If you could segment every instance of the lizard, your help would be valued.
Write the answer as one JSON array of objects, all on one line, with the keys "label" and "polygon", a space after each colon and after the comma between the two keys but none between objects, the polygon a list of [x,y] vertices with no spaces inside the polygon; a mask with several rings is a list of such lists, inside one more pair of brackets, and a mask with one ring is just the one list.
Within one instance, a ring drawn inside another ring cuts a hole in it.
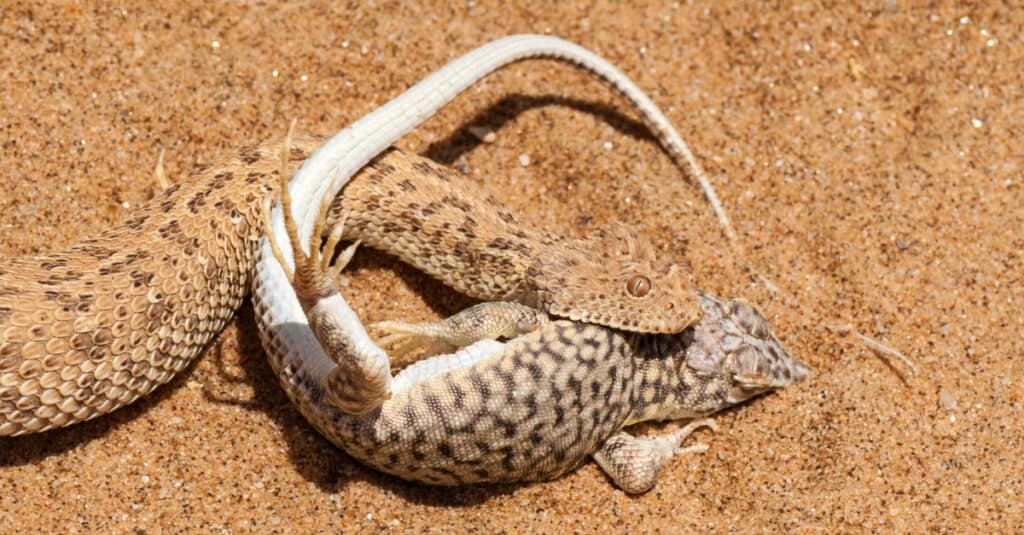
[{"label": "lizard", "polygon": [[[339,226],[368,219],[369,212],[349,209],[361,202],[347,202],[350,194],[358,196],[404,173],[397,167],[374,165],[370,174],[356,178],[330,203],[323,203],[312,234],[320,236],[331,211],[339,218],[326,245],[306,255],[301,249],[288,195],[282,198],[287,240],[298,253],[294,270],[285,270],[321,351],[292,361],[280,346],[297,333],[294,323],[261,332],[272,366],[295,405],[325,437],[363,463],[406,480],[438,485],[547,480],[560,476],[592,456],[614,483],[630,495],[650,491],[674,454],[706,451],[705,443],[682,447],[682,441],[698,427],[715,428],[713,421],[702,418],[661,436],[636,437],[622,429],[637,422],[703,417],[767,391],[799,382],[809,375],[809,366],[787,354],[761,314],[739,300],[725,301],[700,292],[701,320],[679,333],[637,333],[592,323],[550,318],[544,312],[520,303],[496,301],[481,303],[439,322],[404,325],[398,332],[415,334],[418,342],[440,341],[462,347],[453,353],[434,356],[411,365],[392,378],[389,366],[380,367],[358,332],[345,325],[346,314],[336,314],[343,302],[334,279],[351,258],[352,245],[331,265],[329,260],[340,235],[366,236],[365,229],[342,230]],[[430,163],[413,157],[400,162],[425,170],[415,192],[447,192],[454,177]],[[374,246],[397,255],[406,244],[424,242],[423,234],[412,227],[395,226]],[[469,206],[507,212],[496,200],[463,189],[460,198]],[[502,286],[505,279],[478,274],[498,264],[482,262],[457,271]],[[415,253],[406,257],[416,268],[430,269],[433,256]],[[391,197],[395,205],[408,205],[424,197],[404,192]],[[510,220],[505,230],[532,234]],[[257,300],[257,315],[267,318],[267,305]],[[280,249],[271,252],[286,266]]]},{"label": "lizard", "polygon": [[[600,58],[571,43],[544,36],[514,36],[489,43],[462,56],[325,143],[281,188],[281,202],[270,211],[259,251],[253,294],[257,325],[271,364],[290,400],[321,434],[356,458],[380,470],[414,481],[449,485],[484,482],[532,481],[557,477],[579,464],[590,452],[618,486],[631,493],[648,491],[694,425],[709,425],[703,420],[663,437],[635,438],[620,429],[638,421],[700,417],[808,376],[809,367],[785,353],[762,316],[744,303],[698,294],[702,315],[697,324],[675,334],[638,334],[610,327],[567,320],[529,322],[529,306],[513,303],[494,303],[453,316],[449,327],[467,341],[480,334],[474,324],[504,325],[491,331],[517,334],[506,345],[487,336],[455,353],[433,357],[392,376],[389,356],[373,340],[333,283],[333,275],[343,269],[351,253],[344,254],[334,266],[309,237],[321,236],[332,201],[357,170],[475,81],[503,65],[529,57],[552,57],[577,63],[629,95],[631,82]],[[659,112],[643,114],[650,123],[666,125]],[[282,158],[281,180],[288,176],[287,160]],[[345,233],[335,227],[332,237]],[[389,233],[402,234],[397,225]]]},{"label": "lizard", "polygon": [[[276,158],[280,141],[243,147],[230,162],[199,170],[185,183],[170,187],[112,229],[61,252],[6,261],[0,265],[0,436],[39,432],[91,419],[136,401],[184,369],[222,328],[242,303],[256,275],[267,270],[258,263],[269,248],[263,236],[267,201],[277,194]],[[328,199],[336,194],[340,182],[332,172],[342,157],[359,162],[352,172],[382,150],[378,137],[364,135],[367,130],[396,138],[395,115],[417,123],[434,112],[433,89],[461,76],[459,84],[472,84],[464,75],[479,76],[513,60],[550,54],[593,71],[628,98],[659,137],[663,146],[679,165],[689,163],[701,182],[707,184],[688,148],[663,115],[637,87],[607,62],[577,46],[548,37],[519,36],[500,40],[477,50],[485,52],[437,73],[427,83],[380,108],[328,141],[303,166],[312,179],[290,185],[301,197],[310,194]],[[315,138],[295,138],[287,158],[303,161],[322,140]],[[695,308],[680,302],[673,311],[659,306],[640,311],[647,317],[667,314],[684,318]],[[649,288],[673,288],[658,281],[643,280],[629,287],[643,298],[658,297]],[[620,296],[625,287],[621,281],[605,295]],[[708,184],[704,191],[716,207],[718,199]],[[283,221],[275,208],[277,225]],[[448,90],[441,101],[452,98]]]}]

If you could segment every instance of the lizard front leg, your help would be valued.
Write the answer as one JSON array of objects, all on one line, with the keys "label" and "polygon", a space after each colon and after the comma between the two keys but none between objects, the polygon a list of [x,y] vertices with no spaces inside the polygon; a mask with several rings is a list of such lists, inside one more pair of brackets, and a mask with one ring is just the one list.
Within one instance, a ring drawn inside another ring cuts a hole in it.
[{"label": "lizard front leg", "polygon": [[486,302],[475,305],[439,322],[410,323],[395,321],[384,321],[373,325],[389,334],[378,340],[380,346],[391,348],[392,355],[401,356],[421,346],[427,346],[427,353],[437,353],[450,351],[455,348],[465,347],[484,339],[511,338],[534,331],[549,321],[546,312],[517,303],[509,302]]},{"label": "lizard front leg", "polygon": [[640,494],[648,491],[654,486],[664,469],[666,464],[674,455],[688,453],[703,453],[709,446],[700,443],[681,448],[682,441],[700,427],[706,427],[712,430],[718,429],[711,419],[704,419],[691,422],[684,427],[667,434],[653,437],[634,437],[623,430],[611,436],[592,457],[619,488],[630,494]]}]

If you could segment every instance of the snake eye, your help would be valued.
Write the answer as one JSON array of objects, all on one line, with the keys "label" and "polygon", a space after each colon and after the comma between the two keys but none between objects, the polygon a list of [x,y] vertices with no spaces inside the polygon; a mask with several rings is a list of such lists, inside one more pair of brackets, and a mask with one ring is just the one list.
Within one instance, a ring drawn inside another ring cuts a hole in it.
[{"label": "snake eye", "polygon": [[627,293],[634,297],[638,297],[638,298],[646,296],[650,291],[652,287],[651,281],[648,277],[641,275],[634,275],[626,282],[626,289]]}]

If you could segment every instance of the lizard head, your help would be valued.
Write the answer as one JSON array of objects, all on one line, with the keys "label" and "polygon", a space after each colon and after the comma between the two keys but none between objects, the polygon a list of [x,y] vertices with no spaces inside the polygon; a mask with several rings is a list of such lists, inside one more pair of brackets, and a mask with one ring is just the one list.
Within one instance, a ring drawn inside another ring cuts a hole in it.
[{"label": "lizard head", "polygon": [[725,301],[700,293],[700,303],[703,313],[701,321],[696,324],[692,332],[692,340],[686,349],[686,367],[698,376],[722,378],[719,402],[726,406],[735,404],[770,390],[787,386],[810,377],[810,366],[789,355],[772,332],[763,316],[751,306],[739,300]]},{"label": "lizard head", "polygon": [[550,244],[535,257],[528,269],[528,276],[538,297],[536,306],[556,316],[639,333],[679,333],[700,319],[701,311],[691,275],[684,267],[670,261],[645,239],[624,224],[598,230],[585,240],[560,239]]}]

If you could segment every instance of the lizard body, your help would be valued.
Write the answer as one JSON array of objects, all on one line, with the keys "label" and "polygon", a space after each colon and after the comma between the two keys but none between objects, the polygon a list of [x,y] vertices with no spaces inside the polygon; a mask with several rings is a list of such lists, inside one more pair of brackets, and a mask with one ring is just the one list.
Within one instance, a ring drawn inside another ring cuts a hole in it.
[{"label": "lizard body", "polygon": [[[421,332],[425,339],[458,339],[461,350],[415,363],[388,380],[390,373],[358,355],[363,350],[335,314],[341,299],[320,252],[299,256],[292,279],[299,299],[326,357],[309,357],[301,362],[287,362],[276,344],[292,334],[287,326],[272,336],[263,335],[272,366],[295,405],[324,436],[362,462],[403,479],[438,485],[545,480],[563,475],[592,454],[613,481],[629,493],[649,490],[674,452],[698,450],[702,447],[679,448],[692,427],[662,437],[636,438],[621,430],[634,422],[702,417],[764,392],[805,379],[810,368],[787,354],[759,313],[746,304],[700,294],[701,320],[679,334],[639,334],[599,325],[529,315],[529,307],[504,303],[479,304],[438,324],[426,324]],[[421,233],[395,226],[380,246],[391,254]],[[464,191],[462,196],[470,205],[505,210],[497,201],[477,200]],[[480,272],[496,264],[483,262],[459,273],[473,273],[472,278],[490,278]],[[409,261],[421,269],[433,262],[431,255],[410,255]],[[430,179],[444,181],[426,172],[419,186],[430,192]],[[488,332],[500,332],[510,339],[506,344],[491,339]],[[257,301],[257,316],[267,316],[267,307]],[[370,184],[376,182],[371,174],[357,179]],[[286,215],[291,241],[298,240]],[[406,163],[428,165],[410,158]],[[357,216],[342,217],[346,224]],[[347,206],[343,197],[335,205]]]},{"label": "lizard body", "polygon": [[[480,78],[511,62],[534,57],[550,57],[582,66],[630,98],[677,160],[693,158],[668,121],[635,85],[606,61],[569,42],[541,36],[515,36],[491,42],[458,58],[330,140],[301,167],[282,190],[282,204],[273,210],[261,245],[254,284],[254,303],[261,339],[285,391],[308,420],[336,444],[368,463],[405,478],[434,483],[544,479],[571,469],[599,443],[605,446],[595,457],[614,480],[631,493],[649,489],[688,431],[654,439],[636,439],[626,434],[608,435],[630,421],[691,416],[713,412],[762,392],[800,380],[808,374],[808,367],[785,353],[760,315],[743,304],[700,297],[705,315],[667,343],[686,350],[654,355],[614,343],[621,330],[578,323],[536,322],[535,333],[513,339],[507,349],[494,340],[481,340],[452,355],[441,355],[393,378],[389,357],[368,335],[364,326],[335,287],[330,274],[343,268],[347,258],[331,269],[325,256],[309,238],[321,234],[332,200],[359,168]],[[667,355],[665,373],[675,369],[679,395],[651,405],[651,412],[637,411],[627,398],[661,396],[664,392],[635,373],[615,392],[615,380],[626,368]],[[569,413],[560,404],[557,374],[584,374],[595,388],[607,388],[609,406],[601,397],[575,398]],[[504,403],[521,391],[552,400],[556,410],[509,414]],[[532,426],[527,458],[514,459],[511,452]],[[552,465],[532,458],[532,452],[549,450],[556,458]],[[724,306],[728,314],[707,314],[715,306]],[[499,321],[506,316],[504,303],[493,316]],[[451,435],[458,431],[462,442],[451,444]],[[382,448],[390,452],[386,459],[376,455]],[[287,176],[287,163],[283,158],[281,176]],[[403,423],[416,434],[402,434]],[[667,308],[659,312],[675,314],[677,309]],[[702,393],[704,384],[710,385],[708,396]],[[586,375],[599,367],[608,371]]]},{"label": "lizard body", "polygon": [[[711,414],[770,388],[747,389],[733,378],[743,372],[731,366],[744,366],[751,370],[770,365],[772,350],[782,359],[789,359],[776,340],[745,335],[741,351],[765,351],[741,364],[718,362],[704,374],[693,368],[688,352],[697,345],[693,328],[676,335],[636,335],[605,327],[559,320],[486,353],[490,344],[467,349],[483,353],[478,360],[435,375],[419,376],[417,367],[396,375],[395,381],[414,383],[406,389],[395,389],[391,398],[364,415],[349,415],[313,398],[302,405],[304,415],[331,441],[367,465],[405,479],[431,484],[452,485],[487,482],[535,481],[556,478],[579,465],[626,425],[641,421],[700,417]],[[723,314],[748,314],[753,311],[743,305],[705,297],[702,304],[721,321]],[[779,365],[790,375],[780,377],[771,387],[783,386],[806,376],[806,367]],[[625,486],[626,490],[641,492],[653,486],[656,476],[637,487]],[[628,463],[623,472],[637,471]],[[439,365],[428,361],[422,368]]]}]

